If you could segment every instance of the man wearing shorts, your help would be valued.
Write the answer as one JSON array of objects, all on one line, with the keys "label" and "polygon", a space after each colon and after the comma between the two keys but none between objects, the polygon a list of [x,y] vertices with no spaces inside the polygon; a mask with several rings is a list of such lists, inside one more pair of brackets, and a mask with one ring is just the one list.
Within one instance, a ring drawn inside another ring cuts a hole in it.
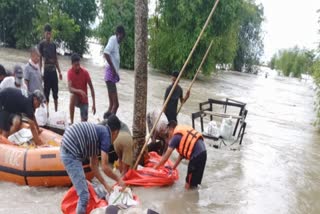
[{"label": "man wearing shorts", "polygon": [[52,29],[50,25],[46,24],[44,28],[45,34],[45,39],[43,40],[39,43],[40,61],[40,72],[42,68],[42,59],[44,62],[44,72],[43,76],[44,84],[44,93],[46,98],[47,104],[48,105],[49,105],[49,101],[50,91],[52,91],[54,101],[55,111],[59,110],[58,109],[58,83],[57,70],[59,74],[59,79],[62,80],[62,76],[58,61],[56,49],[57,48],[55,44],[51,39],[51,33]]},{"label": "man wearing shorts", "polygon": [[187,176],[186,177],[186,189],[193,188],[197,188],[199,184],[201,184],[202,179],[205,167],[206,161],[207,156],[206,149],[203,139],[202,134],[197,131],[191,127],[187,126],[177,126],[175,121],[171,121],[168,126],[169,128],[168,135],[170,139],[171,139],[167,150],[165,154],[162,158],[160,162],[153,167],[156,169],[164,164],[168,160],[174,149],[176,149],[179,154],[179,157],[172,168],[174,169],[177,167],[183,158],[189,160]]},{"label": "man wearing shorts", "polygon": [[37,145],[41,145],[42,143],[38,136],[41,131],[38,126],[34,116],[35,109],[39,107],[42,102],[44,101],[44,97],[42,93],[38,90],[34,91],[31,95],[28,95],[26,91],[20,89],[14,88],[5,88],[0,91],[0,130],[3,136],[7,137],[20,129],[21,125],[21,118],[23,115],[27,117],[34,140]]},{"label": "man wearing shorts", "polygon": [[89,85],[91,92],[93,105],[92,103],[92,110],[94,115],[96,113],[95,102],[95,92],[88,71],[80,66],[80,56],[75,53],[71,56],[71,60],[72,66],[69,70],[67,74],[68,82],[68,87],[71,94],[70,99],[69,112],[70,110],[70,119],[72,124],[74,121],[74,112],[75,106],[79,108],[80,109],[81,121],[87,121],[88,119],[88,104],[87,85]]},{"label": "man wearing shorts", "polygon": [[104,51],[104,56],[107,62],[107,65],[105,71],[105,75],[104,79],[106,83],[108,91],[109,99],[109,107],[107,112],[111,113],[116,114],[119,106],[118,96],[117,92],[116,83],[120,81],[119,71],[120,67],[120,54],[119,50],[120,46],[119,45],[125,36],[125,31],[123,27],[124,26],[118,26],[116,29],[116,34],[110,37],[108,43],[105,48]]}]

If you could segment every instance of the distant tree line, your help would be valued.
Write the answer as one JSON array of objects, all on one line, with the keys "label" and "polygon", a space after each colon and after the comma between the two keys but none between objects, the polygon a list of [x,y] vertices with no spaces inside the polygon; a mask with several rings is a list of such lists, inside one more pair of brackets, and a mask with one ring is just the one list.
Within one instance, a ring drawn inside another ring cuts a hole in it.
[{"label": "distant tree line", "polygon": [[[53,28],[53,37],[58,44],[62,44],[73,52],[85,53],[88,47],[87,39],[92,36],[97,37],[103,46],[107,43],[108,38],[113,34],[116,26],[120,24],[126,28],[126,38],[121,46],[121,66],[130,69],[134,69],[134,2],[130,0],[83,0],[79,1],[75,0],[0,0],[0,42],[4,43],[10,47],[19,48],[27,48],[36,43],[43,37],[43,27],[45,23],[50,23]],[[213,39],[213,46],[203,68],[203,73],[208,74],[214,70],[217,64],[225,64],[232,65],[235,70],[242,71],[244,67],[248,72],[252,71],[252,66],[258,64],[263,51],[262,34],[261,25],[264,19],[262,4],[256,4],[254,0],[224,0],[219,2],[217,9],[187,68],[186,76],[192,77],[202,58],[209,44]],[[210,12],[215,0],[199,0],[195,1],[183,0],[157,0],[156,12],[149,19],[149,61],[152,67],[169,73],[173,70],[179,70],[186,59],[198,35]],[[97,16],[101,20],[100,25],[93,30],[89,27],[95,20]]]},{"label": "distant tree line", "polygon": [[309,74],[313,73],[312,72],[312,67],[316,59],[316,56],[314,51],[305,49],[301,49],[297,47],[293,47],[295,48],[282,50],[275,54],[273,56],[270,61],[270,68],[279,70],[286,76],[292,75],[294,77],[300,77],[302,73]]}]

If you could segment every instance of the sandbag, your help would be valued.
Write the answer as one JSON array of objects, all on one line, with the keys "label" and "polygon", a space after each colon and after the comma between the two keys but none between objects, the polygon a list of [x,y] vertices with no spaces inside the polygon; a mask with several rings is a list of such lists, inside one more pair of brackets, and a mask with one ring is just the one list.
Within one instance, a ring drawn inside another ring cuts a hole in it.
[{"label": "sandbag", "polygon": [[58,112],[50,112],[50,113],[47,124],[53,127],[60,128],[60,129],[64,129],[68,128],[69,124],[68,123],[68,118],[66,112],[62,111]]},{"label": "sandbag", "polygon": [[48,120],[47,114],[47,110],[46,106],[41,106],[35,110],[35,117],[38,125],[41,126],[45,126],[47,124]]},{"label": "sandbag", "polygon": [[217,124],[216,121],[210,121],[208,124],[207,129],[206,127],[205,134],[206,134],[213,137],[218,138],[219,138],[220,134],[220,129],[219,129]]},{"label": "sandbag", "polygon": [[233,130],[232,122],[232,118],[224,118],[222,121],[222,123],[220,129],[220,134],[223,138],[227,140],[231,138]]},{"label": "sandbag", "polygon": [[[76,214],[76,209],[78,201],[78,196],[74,187],[71,187],[64,196],[61,203],[61,209],[64,214]],[[99,198],[94,190],[94,188],[90,182],[86,182],[88,183],[88,187],[89,193],[90,198],[88,202],[87,209],[86,213],[88,214],[93,210],[97,208],[107,206],[108,204],[106,200],[100,199]]]},{"label": "sandbag", "polygon": [[142,186],[146,187],[159,186],[165,186],[172,185],[175,181],[179,179],[178,169],[173,170],[172,167],[173,167],[173,163],[169,160],[162,166],[157,169],[153,169],[153,166],[159,162],[160,162],[161,158],[162,157],[155,152],[150,152],[149,155],[149,159],[145,166],[143,167],[139,166],[137,170],[130,169],[125,175],[123,179],[123,180],[127,185]]}]

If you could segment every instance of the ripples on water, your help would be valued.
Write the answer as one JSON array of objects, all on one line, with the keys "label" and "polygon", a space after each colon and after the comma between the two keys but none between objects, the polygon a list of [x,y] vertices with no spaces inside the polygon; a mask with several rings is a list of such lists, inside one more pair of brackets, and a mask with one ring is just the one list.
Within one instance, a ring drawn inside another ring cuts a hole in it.
[{"label": "ripples on water", "polygon": [[[218,150],[207,145],[208,158],[202,186],[198,191],[185,191],[183,187],[187,166],[187,162],[182,162],[179,167],[180,173],[180,180],[171,187],[161,188],[134,188],[135,192],[139,195],[143,209],[151,208],[161,213],[253,213],[320,213],[320,206],[318,202],[320,195],[319,134],[312,125],[315,115],[313,106],[315,93],[312,89],[311,84],[299,80],[271,75],[267,79],[262,76],[258,76],[234,72],[219,73],[210,78],[203,77],[195,83],[189,99],[178,118],[180,123],[191,125],[191,113],[198,110],[198,103],[211,98],[221,98],[230,97],[247,103],[248,112],[246,133],[241,151]],[[23,187],[4,182],[0,183],[1,192],[0,213],[59,213],[61,199],[67,188],[45,188]],[[102,57],[97,47],[92,59],[83,59],[81,63],[89,70],[96,92],[97,112],[96,116],[90,115],[90,121],[97,122],[107,108],[107,90],[102,79],[103,73]],[[121,81],[118,87],[120,102],[120,106],[118,114],[121,120],[132,126],[133,92],[134,77],[132,71],[121,70]],[[150,72],[148,86],[148,110],[162,105],[164,91],[170,81],[169,77],[161,74]],[[12,69],[14,62],[23,63],[27,61],[28,53],[10,49],[0,49],[0,55],[1,63]],[[70,59],[61,56],[60,63],[65,79],[59,83],[60,109],[68,112],[68,96],[66,78],[66,72],[70,65]],[[181,80],[180,84],[185,91],[190,82],[186,80]],[[79,120],[79,112],[75,112],[76,120]],[[53,106],[51,102],[51,111]]]}]

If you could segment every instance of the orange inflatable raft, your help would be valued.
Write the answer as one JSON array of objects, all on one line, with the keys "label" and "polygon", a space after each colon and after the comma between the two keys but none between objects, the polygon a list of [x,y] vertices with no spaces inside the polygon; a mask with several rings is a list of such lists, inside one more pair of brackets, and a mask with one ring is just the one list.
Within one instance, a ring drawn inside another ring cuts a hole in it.
[{"label": "orange inflatable raft", "polygon": [[[50,146],[41,146],[35,147],[30,146],[24,147],[15,145],[6,138],[0,135],[0,181],[7,181],[16,183],[21,185],[38,186],[66,186],[71,185],[71,182],[60,159],[60,145],[62,136],[48,130],[44,129],[39,136],[42,142]],[[91,180],[93,176],[88,162],[83,164],[87,179]]]}]

